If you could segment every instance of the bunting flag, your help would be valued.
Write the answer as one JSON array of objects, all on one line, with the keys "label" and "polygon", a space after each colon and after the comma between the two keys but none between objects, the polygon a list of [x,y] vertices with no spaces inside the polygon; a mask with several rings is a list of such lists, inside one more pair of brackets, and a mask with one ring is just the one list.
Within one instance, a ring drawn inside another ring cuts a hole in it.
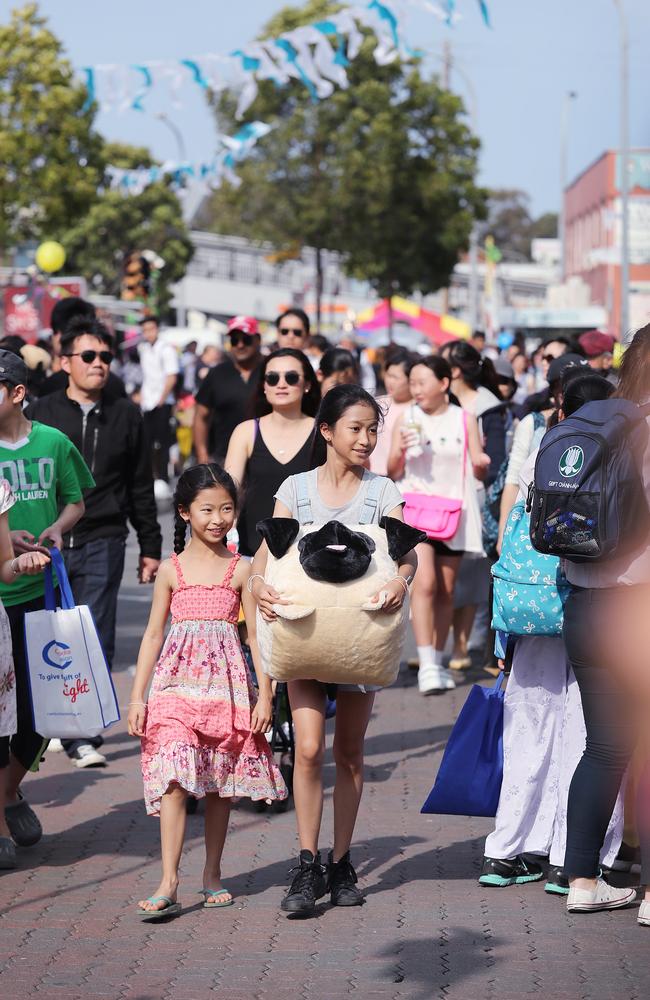
[{"label": "bunting flag", "polygon": [[186,181],[190,179],[204,182],[215,189],[225,180],[238,187],[241,181],[234,169],[237,164],[247,157],[258,140],[271,131],[271,126],[258,120],[246,124],[233,136],[218,134],[217,143],[221,146],[212,161],[196,163],[170,161],[147,168],[128,169],[111,166],[107,169],[110,187],[124,194],[135,195],[142,193],[148,186],[162,179],[170,180],[175,187],[183,187]]},{"label": "bunting flag", "polygon": [[[280,88],[295,79],[303,84],[314,102],[327,98],[338,88],[345,89],[349,86],[347,68],[357,58],[364,40],[363,28],[371,31],[377,41],[372,56],[379,66],[388,65],[399,57],[407,59],[422,56],[404,42],[395,8],[400,0],[368,0],[346,7],[322,20],[284,33],[278,37],[254,42],[225,56],[213,53],[175,60],[140,62],[129,66],[112,64],[84,67],[81,71],[88,92],[82,110],[87,111],[96,102],[104,109],[147,111],[147,99],[161,83],[168,88],[172,106],[181,107],[180,90],[189,80],[204,93],[209,90],[217,93],[227,89],[237,95],[236,117],[241,120],[256,99],[259,81],[271,80]],[[261,121],[245,124],[234,136],[218,136],[218,153],[210,163],[180,163],[169,161],[161,166],[136,170],[110,168],[110,185],[126,193],[137,193],[163,176],[180,186],[189,178],[196,178],[216,186],[226,179],[234,185],[240,183],[234,167],[248,155],[258,140],[271,129]],[[456,0],[401,0],[435,15],[450,25],[458,19]],[[485,25],[491,26],[486,0],[478,0]]]}]

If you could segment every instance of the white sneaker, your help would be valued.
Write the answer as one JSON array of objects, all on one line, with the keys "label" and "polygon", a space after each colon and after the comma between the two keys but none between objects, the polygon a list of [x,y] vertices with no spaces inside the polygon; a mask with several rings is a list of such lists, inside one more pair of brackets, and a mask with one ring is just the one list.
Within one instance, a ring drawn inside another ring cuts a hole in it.
[{"label": "white sneaker", "polygon": [[80,768],[105,766],[107,762],[106,757],[90,744],[80,744],[74,752],[72,759],[76,767]]},{"label": "white sneaker", "polygon": [[51,738],[47,748],[47,752],[52,753],[61,753],[64,749],[61,740],[57,738]]},{"label": "white sneaker", "polygon": [[426,695],[443,692],[449,690],[455,689],[456,685],[449,670],[439,665],[429,663],[420,666],[418,672],[418,689],[421,694]]},{"label": "white sneaker", "polygon": [[650,926],[650,901],[643,900],[640,905],[640,906],[637,918],[637,922],[641,925]]},{"label": "white sneaker", "polygon": [[632,888],[618,888],[610,885],[601,879],[598,879],[596,889],[590,890],[571,888],[567,899],[567,911],[572,912],[587,912],[620,908],[630,905],[636,898],[636,890]]}]

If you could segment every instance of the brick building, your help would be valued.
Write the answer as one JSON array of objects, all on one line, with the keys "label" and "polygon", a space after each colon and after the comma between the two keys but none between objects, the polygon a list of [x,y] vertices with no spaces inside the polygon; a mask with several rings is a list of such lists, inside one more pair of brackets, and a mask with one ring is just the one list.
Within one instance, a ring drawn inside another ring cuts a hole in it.
[{"label": "brick building", "polygon": [[[604,153],[578,176],[565,191],[564,200],[566,251],[566,277],[579,276],[587,283],[591,291],[592,303],[606,307],[609,319],[609,331],[620,338],[619,324],[621,283],[620,276],[622,214],[620,193],[621,157],[616,150]],[[630,325],[633,330],[650,322],[650,149],[636,149],[629,153],[629,195]]]}]

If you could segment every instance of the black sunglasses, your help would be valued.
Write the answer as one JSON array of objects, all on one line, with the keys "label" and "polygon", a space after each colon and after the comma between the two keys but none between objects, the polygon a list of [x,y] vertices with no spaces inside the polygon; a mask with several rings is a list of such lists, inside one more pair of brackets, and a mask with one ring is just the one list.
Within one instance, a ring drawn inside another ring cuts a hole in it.
[{"label": "black sunglasses", "polygon": [[87,350],[83,350],[85,351],[66,354],[65,357],[73,357],[78,356],[86,364],[92,364],[98,356],[102,364],[110,365],[114,359],[114,355],[108,350],[101,351]]},{"label": "black sunglasses", "polygon": [[301,338],[305,336],[305,331],[301,328],[279,328],[278,332],[282,336],[286,336],[292,334],[296,336]]},{"label": "black sunglasses", "polygon": [[300,382],[302,376],[299,372],[290,370],[290,371],[280,373],[272,371],[265,374],[264,379],[265,383],[272,387],[276,387],[282,378],[288,386],[297,386]]},{"label": "black sunglasses", "polygon": [[229,333],[231,345],[234,347],[239,346],[240,344],[246,347],[250,347],[254,342],[254,336],[243,331],[234,330]]}]

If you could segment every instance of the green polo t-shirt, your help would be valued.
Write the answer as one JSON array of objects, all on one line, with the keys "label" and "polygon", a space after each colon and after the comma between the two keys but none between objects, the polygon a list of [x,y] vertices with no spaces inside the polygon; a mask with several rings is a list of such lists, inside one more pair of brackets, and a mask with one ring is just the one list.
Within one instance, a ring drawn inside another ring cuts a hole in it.
[{"label": "green polo t-shirt", "polygon": [[[66,435],[56,429],[34,421],[27,437],[15,443],[0,440],[0,477],[8,481],[16,501],[8,513],[10,530],[27,530],[37,539],[43,530],[56,521],[60,511],[66,504],[79,502],[83,497],[83,491],[93,487],[95,482],[82,456]],[[21,576],[9,585],[0,582],[0,599],[5,606],[20,604],[36,599],[44,594],[43,574],[36,576]]]}]

